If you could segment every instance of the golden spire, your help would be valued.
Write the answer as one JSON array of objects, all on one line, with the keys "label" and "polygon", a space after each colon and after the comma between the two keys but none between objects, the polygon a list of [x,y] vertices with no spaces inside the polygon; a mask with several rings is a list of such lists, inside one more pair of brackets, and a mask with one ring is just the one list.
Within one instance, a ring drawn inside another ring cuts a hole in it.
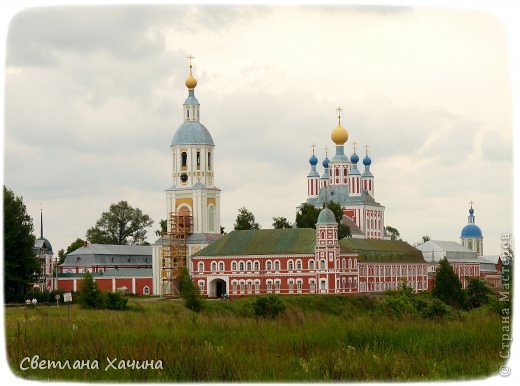
[{"label": "golden spire", "polygon": [[353,153],[356,153],[356,148],[358,144],[355,140],[353,143]]},{"label": "golden spire", "polygon": [[364,155],[368,156],[368,151],[369,145],[365,145],[365,152],[366,154]]},{"label": "golden spire", "polygon": [[340,107],[339,106],[336,110],[338,111],[338,124],[336,128],[332,131],[331,136],[332,141],[337,145],[343,145],[348,139],[348,133],[346,129],[342,127],[341,122],[341,111],[344,110]]},{"label": "golden spire", "polygon": [[186,80],[185,83],[186,87],[189,89],[194,89],[197,85],[197,80],[193,77],[192,72],[192,59],[194,59],[194,56],[191,55],[191,53],[186,57],[189,61],[189,75]]},{"label": "golden spire", "polygon": [[311,145],[312,150],[312,154],[315,155],[315,151],[316,145],[314,144]]},{"label": "golden spire", "polygon": [[326,159],[328,156],[328,146],[325,146]]}]

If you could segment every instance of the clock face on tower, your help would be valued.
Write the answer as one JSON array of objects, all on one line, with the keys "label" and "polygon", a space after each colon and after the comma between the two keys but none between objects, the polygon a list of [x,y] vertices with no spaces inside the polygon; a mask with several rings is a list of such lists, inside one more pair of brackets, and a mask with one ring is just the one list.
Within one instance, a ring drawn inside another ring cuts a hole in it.
[{"label": "clock face on tower", "polygon": [[181,181],[184,183],[186,183],[188,179],[188,175],[186,173],[182,173],[180,177]]}]

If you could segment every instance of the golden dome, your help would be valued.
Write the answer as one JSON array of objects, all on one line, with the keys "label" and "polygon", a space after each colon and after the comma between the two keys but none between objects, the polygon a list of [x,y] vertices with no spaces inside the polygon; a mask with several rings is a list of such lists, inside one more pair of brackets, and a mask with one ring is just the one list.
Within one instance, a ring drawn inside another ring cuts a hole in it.
[{"label": "golden dome", "polygon": [[338,124],[336,128],[332,130],[331,134],[331,138],[333,142],[337,145],[342,145],[348,140],[348,136],[349,136],[347,131],[343,126],[342,128],[341,122],[338,122]]},{"label": "golden dome", "polygon": [[190,72],[185,82],[186,87],[189,89],[193,89],[195,88],[197,84],[197,80],[193,77],[191,69],[191,64],[190,66]]}]

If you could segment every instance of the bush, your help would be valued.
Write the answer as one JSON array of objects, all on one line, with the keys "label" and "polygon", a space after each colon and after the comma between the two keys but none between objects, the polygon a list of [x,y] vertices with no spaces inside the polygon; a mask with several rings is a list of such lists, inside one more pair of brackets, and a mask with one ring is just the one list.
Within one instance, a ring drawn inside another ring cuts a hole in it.
[{"label": "bush", "polygon": [[265,297],[259,297],[253,301],[252,306],[256,318],[261,317],[274,319],[280,315],[285,309],[285,305],[281,299],[277,296],[273,295],[269,295]]},{"label": "bush", "polygon": [[184,301],[185,306],[189,309],[195,312],[199,312],[203,309],[204,305],[203,300],[201,296],[199,287],[194,283],[189,274],[186,268],[183,268],[180,279],[180,293]]},{"label": "bush", "polygon": [[433,298],[430,302],[428,302],[426,307],[422,310],[421,315],[423,318],[434,319],[439,319],[449,314],[451,309],[447,305],[437,298]]},{"label": "bush", "polygon": [[90,309],[97,308],[105,308],[104,297],[101,293],[97,285],[94,281],[92,276],[89,272],[85,272],[82,277],[82,280],[80,284],[79,291],[80,295],[79,296],[78,302],[82,308]]},{"label": "bush", "polygon": [[382,312],[388,316],[399,318],[406,315],[410,316],[415,313],[415,308],[413,302],[406,296],[400,295],[396,295],[391,294],[384,297],[379,304],[379,308]]},{"label": "bush", "polygon": [[114,310],[124,310],[128,309],[128,300],[125,296],[125,295],[119,292],[104,292],[106,308]]},{"label": "bush", "polygon": [[466,305],[468,309],[477,308],[488,303],[489,303],[489,295],[491,291],[483,280],[479,278],[468,278],[468,284],[465,291],[466,291],[467,304]]}]

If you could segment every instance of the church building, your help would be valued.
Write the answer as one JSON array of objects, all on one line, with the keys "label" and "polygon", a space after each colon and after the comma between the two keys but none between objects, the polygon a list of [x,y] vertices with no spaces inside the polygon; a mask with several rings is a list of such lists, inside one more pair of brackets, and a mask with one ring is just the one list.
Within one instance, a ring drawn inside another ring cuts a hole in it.
[{"label": "church building", "polygon": [[353,238],[376,239],[385,239],[384,214],[384,207],[375,200],[374,177],[370,170],[372,161],[368,154],[368,146],[366,146],[366,154],[362,161],[364,169],[362,174],[358,168],[359,157],[356,152],[356,143],[354,143],[353,153],[350,158],[345,155],[344,145],[350,136],[341,123],[341,113],[342,109],[338,106],[338,125],[331,133],[331,138],[335,145],[335,155],[329,160],[327,154],[322,164],[324,170],[321,176],[316,167],[318,160],[314,153],[314,149],[309,161],[311,169],[307,177],[307,202],[321,209],[326,202],[332,201],[341,205],[344,216],[343,223],[349,226]]}]

